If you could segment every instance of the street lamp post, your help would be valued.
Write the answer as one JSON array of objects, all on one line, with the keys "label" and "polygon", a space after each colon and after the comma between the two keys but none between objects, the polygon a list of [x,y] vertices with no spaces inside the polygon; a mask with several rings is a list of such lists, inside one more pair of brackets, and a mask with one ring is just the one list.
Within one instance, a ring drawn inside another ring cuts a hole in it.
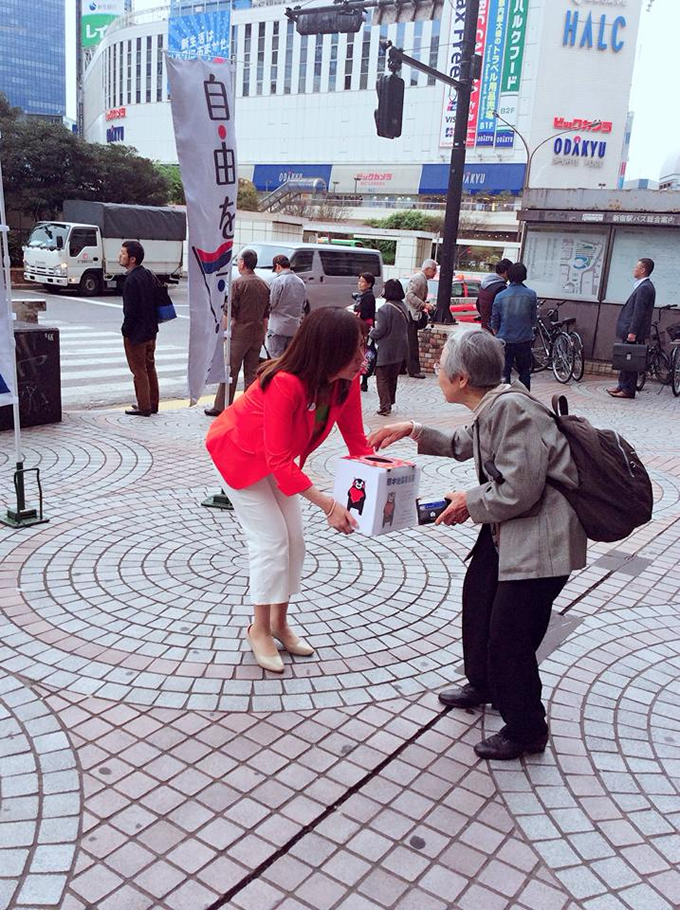
[{"label": "street lamp post", "polygon": [[[522,134],[510,123],[499,115],[498,111],[493,111],[493,116],[511,130],[521,141],[525,149],[527,157],[527,162],[521,191],[523,199],[526,191],[530,186],[530,179],[532,163],[537,152],[545,145],[562,135],[580,131],[572,127],[572,128],[559,131],[543,140],[535,146],[533,150],[530,150],[527,142]],[[520,234],[520,243],[522,243],[524,238],[525,222],[522,223]],[[597,120],[592,122],[591,126],[601,125],[601,121]]]}]

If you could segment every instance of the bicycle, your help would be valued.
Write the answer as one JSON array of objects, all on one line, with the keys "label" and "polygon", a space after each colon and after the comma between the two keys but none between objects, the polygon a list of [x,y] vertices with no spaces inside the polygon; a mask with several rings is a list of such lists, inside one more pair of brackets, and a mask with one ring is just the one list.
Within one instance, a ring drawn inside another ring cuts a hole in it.
[{"label": "bicycle", "polygon": [[662,312],[677,309],[676,305],[667,305],[658,309],[658,319],[652,323],[650,328],[651,340],[647,347],[646,363],[644,371],[638,373],[635,387],[638,392],[644,388],[648,376],[658,379],[661,385],[671,385],[673,375],[670,357],[663,348],[659,328]]},{"label": "bicycle", "polygon": [[671,387],[673,395],[676,397],[680,396],[680,323],[676,323],[667,327],[666,332],[673,346],[670,357],[671,375]]},{"label": "bicycle", "polygon": [[532,373],[543,371],[550,366],[557,381],[564,384],[575,378],[578,382],[582,378],[584,370],[583,344],[580,335],[570,327],[576,322],[575,317],[569,317],[563,320],[558,319],[558,311],[565,301],[562,301],[544,315],[539,314],[532,351]]}]

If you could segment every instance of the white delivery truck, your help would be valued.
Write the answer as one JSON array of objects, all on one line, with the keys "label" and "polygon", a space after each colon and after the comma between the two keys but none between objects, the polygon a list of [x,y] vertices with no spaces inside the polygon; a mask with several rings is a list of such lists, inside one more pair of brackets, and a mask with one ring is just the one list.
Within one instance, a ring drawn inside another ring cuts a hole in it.
[{"label": "white delivery truck", "polygon": [[97,295],[106,287],[118,288],[126,272],[117,262],[123,240],[138,240],[145,249],[144,265],[166,282],[175,282],[181,276],[183,247],[186,236],[186,216],[184,212],[168,207],[139,206],[72,200],[65,200],[63,210],[63,221],[38,222],[31,231],[24,252],[24,279],[50,289],[71,288],[83,296]]}]

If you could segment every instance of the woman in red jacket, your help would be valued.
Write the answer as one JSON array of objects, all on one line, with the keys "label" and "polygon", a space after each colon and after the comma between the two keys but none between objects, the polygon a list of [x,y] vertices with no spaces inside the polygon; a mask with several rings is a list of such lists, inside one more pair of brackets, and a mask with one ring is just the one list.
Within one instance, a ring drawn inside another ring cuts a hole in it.
[{"label": "woman in red jacket", "polygon": [[248,390],[213,422],[205,443],[221,477],[245,536],[249,554],[251,596],[254,606],[254,619],[246,635],[259,666],[277,673],[285,669],[273,638],[278,639],[290,654],[311,655],[314,649],[295,634],[286,621],[290,596],[299,592],[304,552],[303,527],[298,493],[324,511],[330,527],[349,535],[357,523],[343,505],[316,488],[303,470],[306,457],[322,443],[337,422],[351,455],[360,456],[372,453],[364,434],[358,376],[364,360],[364,343],[359,320],[344,309],[327,308],[315,311],[305,319],[284,356],[265,364]]}]

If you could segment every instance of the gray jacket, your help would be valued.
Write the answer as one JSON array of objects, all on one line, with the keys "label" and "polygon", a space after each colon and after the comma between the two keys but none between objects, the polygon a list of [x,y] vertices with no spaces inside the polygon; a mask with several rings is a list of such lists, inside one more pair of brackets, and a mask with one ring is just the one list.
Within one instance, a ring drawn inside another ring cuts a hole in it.
[{"label": "gray jacket", "polygon": [[412,276],[409,282],[406,293],[405,300],[407,306],[411,317],[414,321],[418,321],[426,304],[428,295],[428,284],[427,279],[422,271]]},{"label": "gray jacket", "polygon": [[466,493],[468,510],[474,523],[495,525],[499,556],[499,581],[567,575],[586,564],[587,537],[575,513],[565,498],[553,487],[546,485],[547,476],[574,488],[577,484],[577,472],[566,440],[545,406],[522,391],[521,383],[512,383],[519,393],[495,391],[470,426],[446,433],[425,427],[418,442],[418,453],[452,457],[459,461],[474,458],[479,477],[486,460],[492,460],[505,479],[501,484],[488,479]]},{"label": "gray jacket", "polygon": [[302,319],[304,306],[306,298],[306,286],[303,280],[290,270],[284,270],[275,277],[270,286],[270,302],[269,333],[291,337],[295,335]]},{"label": "gray jacket", "polygon": [[376,366],[382,366],[389,364],[400,363],[408,357],[408,340],[407,329],[409,316],[405,304],[401,301],[391,300],[386,302],[376,310],[376,325],[370,332],[370,338],[377,342],[377,353]]}]

